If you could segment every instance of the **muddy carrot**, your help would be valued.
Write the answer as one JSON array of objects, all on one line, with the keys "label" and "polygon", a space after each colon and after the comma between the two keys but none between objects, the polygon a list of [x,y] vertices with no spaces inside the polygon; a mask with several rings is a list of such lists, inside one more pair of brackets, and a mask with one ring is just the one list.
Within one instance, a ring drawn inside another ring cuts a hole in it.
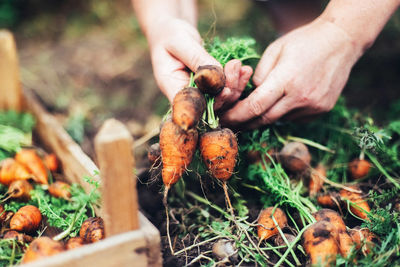
[{"label": "muddy carrot", "polygon": [[42,160],[38,155],[34,149],[22,149],[15,155],[15,159],[20,163],[24,165],[31,171],[33,175],[33,179],[37,182],[43,184],[48,184],[48,175],[47,170]]},{"label": "muddy carrot", "polygon": [[11,230],[6,232],[3,237],[5,239],[13,239],[18,241],[22,243],[28,243],[32,242],[33,238],[31,236],[23,234],[24,233],[18,233],[17,231]]},{"label": "muddy carrot", "polygon": [[64,251],[64,248],[62,244],[56,241],[55,241],[48,237],[39,237],[34,240],[30,245],[24,255],[22,261],[24,263],[32,262],[37,260],[43,258],[60,253],[60,252]]},{"label": "muddy carrot", "polygon": [[163,167],[162,168],[162,179],[167,189],[177,182],[191,162],[197,145],[198,134],[196,130],[184,131],[178,126],[171,121],[166,121],[161,129],[160,138],[160,146],[161,150]]},{"label": "muddy carrot", "polygon": [[353,246],[353,241],[348,232],[347,231],[346,226],[343,220],[339,214],[335,211],[328,209],[322,209],[320,210],[314,214],[315,219],[318,221],[326,221],[331,223],[334,227],[338,235],[338,239],[337,239],[339,247],[340,252],[343,257],[347,257],[350,253]]},{"label": "muddy carrot", "polygon": [[103,219],[99,217],[91,217],[86,220],[83,223],[80,230],[79,235],[85,242],[89,243],[93,243],[105,238],[104,225]]},{"label": "muddy carrot", "polygon": [[327,174],[325,166],[323,164],[319,164],[316,168],[311,171],[309,186],[309,194],[312,198],[314,196],[319,192],[320,192],[323,186],[324,182],[323,178],[326,177]]},{"label": "muddy carrot", "polygon": [[194,81],[197,86],[203,94],[208,94],[214,96],[220,93],[223,88],[224,88],[225,84],[225,75],[223,70],[221,67],[213,65],[205,65],[199,67],[196,72],[194,77]]},{"label": "muddy carrot", "polygon": [[278,235],[279,231],[273,219],[272,220],[272,216],[274,217],[278,225],[281,229],[285,228],[287,225],[287,219],[286,214],[279,208],[269,207],[262,210],[259,215],[258,222],[257,230],[258,236],[261,240],[266,240],[273,236]]},{"label": "muddy carrot", "polygon": [[356,245],[356,249],[361,249],[364,254],[369,254],[377,241],[378,241],[377,237],[367,228],[364,228],[356,227],[352,229],[351,228],[349,232],[352,239]]},{"label": "muddy carrot", "polygon": [[302,143],[298,142],[290,142],[285,145],[280,152],[279,157],[284,167],[288,170],[294,172],[303,172],[309,169],[311,161],[311,156],[308,150],[307,146]]},{"label": "muddy carrot", "polygon": [[192,87],[188,87],[183,89],[176,94],[173,101],[172,108],[172,120],[175,124],[179,126],[185,131],[192,128],[196,127],[200,119],[203,114],[206,107],[206,104],[204,96],[197,88]]},{"label": "muddy carrot", "polygon": [[42,219],[42,215],[37,207],[30,205],[26,205],[28,206],[21,207],[14,215],[11,219],[10,224],[10,229],[18,231],[28,232],[36,230],[39,226]]},{"label": "muddy carrot", "polygon": [[26,180],[17,180],[13,182],[12,182],[9,187],[7,193],[11,199],[12,198],[23,200],[27,200],[26,201],[30,199],[30,193],[33,189],[33,186]]},{"label": "muddy carrot", "polygon": [[337,255],[339,254],[339,248],[337,240],[337,235],[334,226],[330,223],[326,221],[319,221],[310,226],[303,234],[303,246],[306,252],[309,256],[312,265],[321,264],[321,266],[328,266],[334,263]]}]

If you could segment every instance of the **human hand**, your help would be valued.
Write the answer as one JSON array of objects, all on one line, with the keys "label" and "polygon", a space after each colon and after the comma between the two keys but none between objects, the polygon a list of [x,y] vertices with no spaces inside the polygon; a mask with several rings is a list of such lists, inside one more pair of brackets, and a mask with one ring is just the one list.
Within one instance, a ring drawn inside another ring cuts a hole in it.
[{"label": "human hand", "polygon": [[149,31],[148,38],[150,46],[151,56],[154,74],[156,81],[162,92],[166,95],[171,103],[174,97],[177,92],[188,85],[190,78],[188,69],[195,72],[200,65],[221,65],[215,59],[206,52],[202,45],[202,40],[197,30],[190,24],[184,20],[174,18],[170,19],[160,20],[156,27],[154,27]]},{"label": "human hand", "polygon": [[238,102],[219,119],[222,123],[237,127],[254,128],[271,123],[285,115],[289,119],[295,119],[328,111],[333,108],[347,80],[352,67],[361,55],[362,49],[345,31],[328,21],[319,18],[309,24],[299,28],[278,39],[269,46],[264,53],[255,71],[253,79],[256,89],[245,99]]}]

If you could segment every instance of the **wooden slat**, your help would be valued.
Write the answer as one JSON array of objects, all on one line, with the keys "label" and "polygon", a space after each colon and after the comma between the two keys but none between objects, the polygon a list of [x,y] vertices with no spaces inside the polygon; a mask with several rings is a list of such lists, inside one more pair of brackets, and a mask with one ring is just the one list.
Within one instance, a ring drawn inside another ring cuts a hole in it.
[{"label": "wooden slat", "polygon": [[4,30],[0,30],[0,110],[6,110],[10,109],[19,111],[22,107],[22,97],[21,86],[19,76],[19,67],[15,41],[13,35],[8,31]]},{"label": "wooden slat", "polygon": [[132,231],[130,232],[113,236],[99,242],[85,246],[49,257],[39,261],[28,264],[22,265],[24,267],[91,267],[89,266],[102,267],[141,266],[157,266],[148,264],[147,253],[148,251],[147,244],[144,237],[144,233],[140,231]]},{"label": "wooden slat", "polygon": [[102,183],[101,190],[102,194],[102,216],[105,222],[105,230],[106,236],[110,236],[139,228],[138,211],[138,202],[136,188],[136,180],[133,175],[134,165],[134,161],[131,149],[133,144],[133,139],[126,127],[120,122],[114,119],[110,119],[105,121],[95,138],[95,149],[100,170]]}]

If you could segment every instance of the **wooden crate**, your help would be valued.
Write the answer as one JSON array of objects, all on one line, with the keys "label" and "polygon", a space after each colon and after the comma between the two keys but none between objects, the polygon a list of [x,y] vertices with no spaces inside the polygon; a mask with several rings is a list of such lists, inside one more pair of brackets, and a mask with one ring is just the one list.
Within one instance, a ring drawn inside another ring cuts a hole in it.
[{"label": "wooden crate", "polygon": [[[102,209],[95,212],[105,220],[106,238],[96,243],[91,244],[28,264],[20,265],[26,267],[39,266],[43,267],[58,266],[73,267],[82,266],[162,266],[159,231],[138,211],[136,191],[136,180],[133,176],[133,169],[134,163],[131,150],[132,138],[127,132],[123,125],[114,120],[106,123],[96,138],[96,152],[101,172],[99,179],[102,187]],[[88,157],[66,132],[56,119],[43,108],[33,93],[29,90],[21,90],[18,74],[18,64],[14,40],[11,33],[5,31],[0,31],[0,109],[9,109],[24,110],[33,114],[37,121],[35,132],[41,144],[47,149],[55,153],[59,159],[66,178],[70,183],[79,183],[88,191],[91,187],[83,180],[83,176],[91,176],[99,170],[92,160]]]}]

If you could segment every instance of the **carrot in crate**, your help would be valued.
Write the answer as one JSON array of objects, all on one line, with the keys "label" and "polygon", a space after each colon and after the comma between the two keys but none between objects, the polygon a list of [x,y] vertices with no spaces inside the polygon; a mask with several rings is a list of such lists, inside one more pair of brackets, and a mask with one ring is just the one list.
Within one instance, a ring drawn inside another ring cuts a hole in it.
[{"label": "carrot in crate", "polygon": [[86,220],[83,223],[80,230],[79,235],[85,242],[89,243],[93,243],[98,241],[102,239],[104,239],[105,235],[104,228],[104,223],[102,218],[98,217],[91,217]]},{"label": "carrot in crate", "polygon": [[47,170],[42,160],[39,156],[34,149],[21,149],[20,151],[16,153],[15,158],[18,162],[24,165],[30,170],[33,175],[33,179],[38,183],[43,184],[48,184],[48,175]]},{"label": "carrot in crate", "polygon": [[85,242],[83,238],[78,236],[79,237],[73,237],[68,240],[66,244],[66,248],[67,250],[74,249],[80,247],[82,247],[85,243]]},{"label": "carrot in crate", "polygon": [[13,239],[18,241],[22,243],[28,243],[32,242],[33,238],[31,236],[23,234],[24,233],[18,233],[17,231],[11,230],[6,232],[3,237],[5,239]]},{"label": "carrot in crate", "polygon": [[279,231],[272,217],[273,216],[278,225],[281,229],[285,228],[288,224],[286,214],[279,208],[269,207],[262,210],[259,215],[257,228],[258,236],[261,240],[266,240],[278,234],[280,232]]},{"label": "carrot in crate", "polygon": [[26,180],[17,180],[13,182],[12,182],[9,187],[7,192],[8,196],[7,198],[12,198],[26,201],[30,199],[30,193],[33,189],[33,186]]},{"label": "carrot in crate", "polygon": [[0,183],[9,186],[13,181],[18,180],[26,180],[32,178],[32,175],[28,169],[23,165],[11,158],[7,158],[1,162],[0,177]]},{"label": "carrot in crate", "polygon": [[157,167],[159,164],[161,160],[161,153],[160,144],[158,143],[154,143],[149,147],[147,156],[149,161],[151,165]]},{"label": "carrot in crate", "polygon": [[199,90],[198,88],[191,87],[187,87],[178,92],[175,96],[173,100],[172,109],[172,120],[175,124],[179,126],[185,131],[192,128],[196,127],[200,119],[203,114],[206,107],[206,102],[203,94]]},{"label": "carrot in crate", "polygon": [[53,182],[55,183],[50,184],[48,190],[51,195],[58,198],[70,199],[71,195],[70,190],[70,185],[64,182],[60,181]]},{"label": "carrot in crate", "polygon": [[314,196],[319,192],[320,192],[323,186],[324,182],[324,178],[325,178],[327,174],[325,166],[323,164],[319,164],[316,168],[311,171],[309,186],[309,194],[312,198]]},{"label": "carrot in crate", "polygon": [[42,215],[37,207],[31,205],[27,205],[20,208],[14,215],[11,219],[10,224],[10,229],[18,231],[28,232],[36,230],[39,226],[42,219]]},{"label": "carrot in crate", "polygon": [[194,81],[197,86],[203,94],[208,94],[212,96],[215,96],[221,92],[225,85],[225,75],[223,70],[221,67],[213,65],[203,65],[198,68],[196,72],[194,77]]},{"label": "carrot in crate", "polygon": [[355,227],[349,231],[351,237],[353,241],[356,245],[356,249],[361,249],[364,254],[369,254],[374,246],[377,240],[378,240],[376,236],[367,228],[365,228]]},{"label": "carrot in crate", "polygon": [[34,240],[30,245],[23,256],[22,263],[27,263],[31,262],[53,255],[57,254],[64,251],[64,248],[62,244],[56,241],[55,241],[48,237],[39,237]]},{"label": "carrot in crate", "polygon": [[59,164],[57,157],[54,153],[52,153],[44,156],[44,161],[45,165],[50,171],[54,172],[58,170]]}]

